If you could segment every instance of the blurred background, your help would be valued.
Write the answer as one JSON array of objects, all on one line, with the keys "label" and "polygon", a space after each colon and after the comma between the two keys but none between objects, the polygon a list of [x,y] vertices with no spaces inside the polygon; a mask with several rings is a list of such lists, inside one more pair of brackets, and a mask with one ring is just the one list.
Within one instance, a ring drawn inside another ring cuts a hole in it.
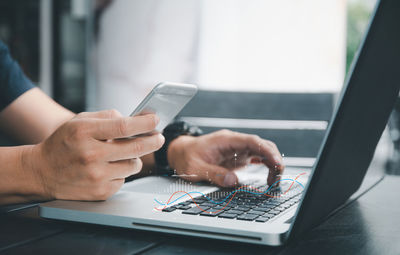
[{"label": "blurred background", "polygon": [[[156,83],[163,81],[194,83],[202,90],[181,113],[180,118],[200,126],[207,132],[223,128],[258,134],[276,142],[289,164],[305,166],[313,164],[332,114],[337,97],[368,25],[376,0],[285,0],[281,1],[263,0],[184,0],[53,0],[2,0],[0,4],[0,37],[9,47],[13,56],[21,65],[28,77],[59,103],[75,112],[115,108],[127,116]],[[399,173],[399,163],[400,133],[398,129],[400,119],[395,111],[381,141],[380,152],[388,173]]]}]

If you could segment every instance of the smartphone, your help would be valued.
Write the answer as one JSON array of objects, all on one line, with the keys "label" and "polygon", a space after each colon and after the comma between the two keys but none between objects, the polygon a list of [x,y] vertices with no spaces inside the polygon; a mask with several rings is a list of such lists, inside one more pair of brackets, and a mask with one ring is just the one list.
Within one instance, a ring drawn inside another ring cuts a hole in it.
[{"label": "smartphone", "polygon": [[183,108],[193,97],[197,92],[197,86],[192,84],[186,84],[166,82],[163,82],[156,85],[152,90],[137,107],[130,116],[134,116],[152,113],[156,114],[160,119],[160,120],[155,130],[161,132],[177,115]]}]

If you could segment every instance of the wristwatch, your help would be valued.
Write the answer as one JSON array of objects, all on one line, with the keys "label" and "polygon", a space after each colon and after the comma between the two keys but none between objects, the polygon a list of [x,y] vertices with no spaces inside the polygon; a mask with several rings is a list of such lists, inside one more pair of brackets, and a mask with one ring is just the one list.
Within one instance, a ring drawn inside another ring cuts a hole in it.
[{"label": "wristwatch", "polygon": [[196,126],[192,126],[187,123],[183,121],[177,121],[179,122],[174,122],[170,124],[164,129],[162,133],[165,138],[165,142],[163,146],[159,150],[155,152],[154,157],[155,155],[155,163],[156,167],[155,174],[160,175],[166,176],[170,176],[174,174],[174,169],[169,167],[167,155],[168,147],[171,142],[178,137],[182,135],[199,136],[203,134],[202,130]]}]

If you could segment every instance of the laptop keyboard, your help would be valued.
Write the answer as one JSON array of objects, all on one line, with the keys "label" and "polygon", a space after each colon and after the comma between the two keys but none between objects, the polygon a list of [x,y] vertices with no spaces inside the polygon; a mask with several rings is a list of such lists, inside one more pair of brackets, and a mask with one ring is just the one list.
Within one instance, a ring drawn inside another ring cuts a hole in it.
[{"label": "laptop keyboard", "polygon": [[198,216],[212,217],[216,217],[235,220],[262,222],[266,222],[300,202],[302,189],[296,188],[291,189],[289,194],[284,194],[280,192],[280,187],[271,192],[276,195],[270,196],[263,194],[253,194],[248,192],[242,191],[237,192],[233,197],[222,196],[228,192],[217,191],[207,195],[212,201],[203,196],[199,197],[171,206],[165,208],[161,211],[166,212],[180,211],[183,214]]}]

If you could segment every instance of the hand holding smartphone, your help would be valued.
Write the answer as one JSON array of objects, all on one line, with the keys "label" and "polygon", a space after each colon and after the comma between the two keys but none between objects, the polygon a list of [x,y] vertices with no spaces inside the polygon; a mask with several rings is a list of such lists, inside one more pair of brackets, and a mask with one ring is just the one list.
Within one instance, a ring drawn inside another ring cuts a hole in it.
[{"label": "hand holding smartphone", "polygon": [[152,90],[137,107],[131,114],[130,116],[135,116],[144,114],[153,113],[157,115],[160,119],[155,131],[162,132],[165,127],[172,121],[183,108],[193,97],[197,92],[197,86],[192,84],[183,84],[179,83],[163,82],[155,86]]}]

